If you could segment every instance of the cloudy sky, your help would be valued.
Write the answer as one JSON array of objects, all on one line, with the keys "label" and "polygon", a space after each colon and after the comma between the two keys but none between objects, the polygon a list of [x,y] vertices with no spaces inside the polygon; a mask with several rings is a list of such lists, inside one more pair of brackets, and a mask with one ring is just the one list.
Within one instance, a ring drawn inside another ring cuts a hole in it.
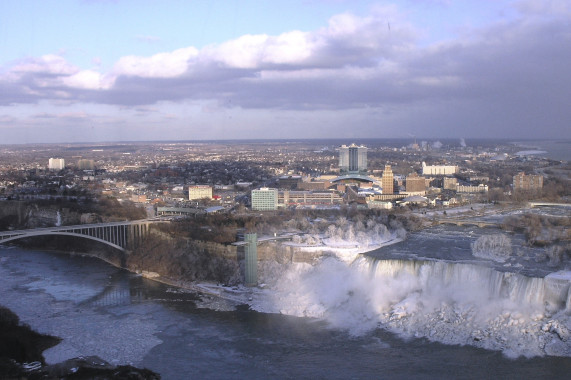
[{"label": "cloudy sky", "polygon": [[0,143],[267,138],[375,138],[415,136],[425,138],[465,137],[571,138],[571,1],[565,0],[413,0],[398,1],[306,0],[174,1],[165,0],[1,0],[0,11]]}]

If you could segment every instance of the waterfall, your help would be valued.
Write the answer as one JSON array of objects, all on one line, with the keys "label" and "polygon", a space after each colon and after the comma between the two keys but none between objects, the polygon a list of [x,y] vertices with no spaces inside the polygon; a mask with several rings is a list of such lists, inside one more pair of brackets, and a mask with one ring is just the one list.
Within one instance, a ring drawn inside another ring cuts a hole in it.
[{"label": "waterfall", "polygon": [[475,296],[483,301],[498,299],[505,299],[516,303],[534,306],[540,306],[546,304],[555,309],[568,308],[568,295],[570,287],[571,279],[552,275],[545,278],[528,277],[517,273],[507,272],[500,272],[488,267],[472,264],[437,261],[397,260],[381,260],[363,256],[354,264],[361,268],[368,268],[374,280],[382,282],[388,279],[394,280],[406,277],[410,283],[407,287],[414,286],[414,291],[432,295],[436,292],[458,293],[455,298],[464,297],[473,300]]},{"label": "waterfall", "polygon": [[490,267],[470,263],[424,260],[379,259],[361,255],[350,265],[330,256],[313,265],[293,266],[281,272],[274,287],[273,305],[280,313],[292,315],[325,319],[332,327],[345,329],[358,335],[379,327],[407,336],[422,337],[448,344],[467,344],[500,351],[512,356],[524,356],[548,355],[571,356],[571,272],[557,272],[544,277],[530,277],[517,273],[499,271]]},{"label": "waterfall", "polygon": [[56,227],[58,227],[62,225],[62,220],[61,216],[60,211],[57,211],[56,222]]}]

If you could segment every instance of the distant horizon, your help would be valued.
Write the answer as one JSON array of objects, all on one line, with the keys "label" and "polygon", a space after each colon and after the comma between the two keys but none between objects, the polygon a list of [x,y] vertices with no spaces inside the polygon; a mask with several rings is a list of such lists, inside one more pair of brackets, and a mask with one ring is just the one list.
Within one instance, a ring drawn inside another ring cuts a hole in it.
[{"label": "distant horizon", "polygon": [[532,142],[536,141],[560,143],[562,144],[571,143],[571,138],[567,139],[562,139],[544,138],[540,139],[534,138],[499,138],[477,137],[456,138],[452,137],[388,137],[382,138],[372,137],[350,138],[326,138],[313,137],[309,138],[265,138],[255,139],[251,138],[237,139],[201,139],[191,140],[187,139],[175,140],[168,139],[162,140],[119,140],[97,141],[84,141],[40,142],[10,143],[0,143],[0,146],[25,145],[94,145],[117,144],[171,144],[198,143],[235,142],[239,143],[244,142],[293,142],[316,141],[334,141],[347,144],[363,141],[410,141],[411,145],[416,140],[417,143],[423,142],[448,142],[465,140],[467,146],[470,141],[500,142],[505,143]]}]

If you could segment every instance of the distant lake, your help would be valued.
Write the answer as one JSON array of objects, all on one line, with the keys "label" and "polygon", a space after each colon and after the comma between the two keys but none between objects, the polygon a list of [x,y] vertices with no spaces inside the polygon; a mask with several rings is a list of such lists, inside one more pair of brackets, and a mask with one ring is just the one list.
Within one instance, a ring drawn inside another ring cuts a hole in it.
[{"label": "distant lake", "polygon": [[541,156],[556,160],[560,160],[571,161],[571,140],[537,140],[535,141],[527,141],[517,142],[516,144],[526,148],[539,150],[548,152],[539,155]]}]

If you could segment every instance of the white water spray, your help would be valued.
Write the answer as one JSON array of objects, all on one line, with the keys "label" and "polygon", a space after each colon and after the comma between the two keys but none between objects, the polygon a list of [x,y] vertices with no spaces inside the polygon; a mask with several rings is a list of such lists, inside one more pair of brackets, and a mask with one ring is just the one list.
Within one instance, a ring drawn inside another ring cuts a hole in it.
[{"label": "white water spray", "polygon": [[273,307],[285,314],[326,319],[333,327],[346,329],[354,334],[361,334],[379,326],[406,336],[424,337],[449,344],[468,344],[501,351],[511,356],[527,356],[546,355],[571,356],[570,276],[567,271],[541,278],[529,277],[509,272],[500,272],[488,267],[472,264],[437,261],[383,260],[360,256],[350,266],[333,257],[325,258],[315,265],[297,265],[285,270],[273,286],[275,294]]}]

